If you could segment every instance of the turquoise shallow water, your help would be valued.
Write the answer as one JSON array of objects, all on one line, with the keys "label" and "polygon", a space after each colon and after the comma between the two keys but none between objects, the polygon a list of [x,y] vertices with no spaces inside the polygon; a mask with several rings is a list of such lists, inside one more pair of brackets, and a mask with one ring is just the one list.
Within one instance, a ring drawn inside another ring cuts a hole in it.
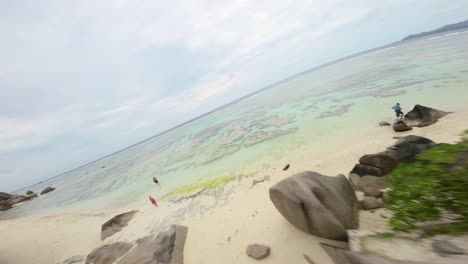
[{"label": "turquoise shallow water", "polygon": [[[391,106],[397,101],[407,108],[419,103],[450,111],[456,111],[467,105],[468,99],[468,32],[460,32],[401,43],[301,74],[278,84],[269,89],[160,136],[148,140],[116,154],[61,176],[24,189],[38,191],[50,185],[58,188],[54,192],[0,214],[0,218],[52,213],[68,210],[98,209],[123,206],[140,199],[146,203],[145,195],[150,194],[160,197],[174,188],[215,177],[249,173],[251,168],[258,168],[257,173],[294,151],[328,147],[326,143],[343,136],[359,136],[360,132],[375,125],[371,120],[392,120]],[[160,180],[162,186],[155,186],[151,179],[156,175]]]}]

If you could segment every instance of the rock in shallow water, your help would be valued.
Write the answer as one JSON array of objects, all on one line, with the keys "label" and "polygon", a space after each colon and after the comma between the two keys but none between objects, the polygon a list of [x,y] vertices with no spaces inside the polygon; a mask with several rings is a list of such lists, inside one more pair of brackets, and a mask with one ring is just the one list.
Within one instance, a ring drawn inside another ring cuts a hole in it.
[{"label": "rock in shallow water", "polygon": [[346,229],[357,229],[358,225],[358,209],[357,198],[351,185],[344,175],[339,175],[335,177],[325,176],[315,172],[306,171],[284,179],[269,189],[270,198],[274,205],[287,221],[297,228],[305,232],[321,237],[336,240],[346,240],[347,236]]},{"label": "rock in shallow water", "polygon": [[246,250],[247,255],[257,260],[265,258],[270,254],[270,248],[267,246],[262,245],[258,244],[251,244],[250,246],[249,244]]}]

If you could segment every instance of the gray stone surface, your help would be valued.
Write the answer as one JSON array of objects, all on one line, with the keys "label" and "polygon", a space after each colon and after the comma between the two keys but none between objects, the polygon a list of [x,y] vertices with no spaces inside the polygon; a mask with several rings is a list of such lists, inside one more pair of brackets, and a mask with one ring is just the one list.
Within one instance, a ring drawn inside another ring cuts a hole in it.
[{"label": "gray stone surface", "polygon": [[261,259],[263,259],[269,256],[270,252],[270,248],[267,246],[255,243],[255,244],[248,245],[246,252],[248,256],[258,260]]},{"label": "gray stone surface", "polygon": [[373,197],[375,198],[379,198],[381,196],[382,192],[381,190],[373,188],[363,187],[362,190],[366,197],[367,196]]},{"label": "gray stone surface", "polygon": [[448,112],[447,112],[420,105],[416,105],[412,110],[405,115],[404,119],[407,124],[411,126],[422,127],[431,125],[435,123],[441,118],[450,113]]},{"label": "gray stone surface", "polygon": [[354,168],[352,169],[351,173],[354,173],[359,175],[362,176],[368,175],[379,176],[379,177],[384,175],[381,169],[377,167],[363,164],[356,164]]},{"label": "gray stone surface", "polygon": [[369,188],[381,190],[387,188],[388,186],[388,184],[383,181],[382,178],[373,176],[362,176],[360,180],[358,185],[356,188],[357,190],[364,191],[364,188]]},{"label": "gray stone surface", "polygon": [[101,240],[104,240],[109,237],[120,231],[124,228],[133,217],[137,210],[132,211],[120,214],[112,218],[102,225],[101,230]]},{"label": "gray stone surface", "polygon": [[357,187],[359,183],[361,176],[357,174],[353,173],[350,173],[348,177],[349,180],[354,187]]},{"label": "gray stone surface", "polygon": [[128,243],[120,242],[108,244],[101,247],[97,248],[90,253],[86,258],[86,264],[107,264],[112,263],[121,257],[126,253],[132,248],[132,244]]},{"label": "gray stone surface", "polygon": [[325,176],[315,172],[306,171],[292,176],[285,179],[270,188],[269,194],[271,200],[280,213],[295,227],[305,232],[321,237],[336,240],[347,240],[346,229],[358,229],[358,205],[356,196],[351,185],[344,175],[339,175],[335,177]]},{"label": "gray stone surface", "polygon": [[389,151],[387,151],[380,153],[376,154],[372,154],[366,155],[360,158],[359,162],[361,164],[373,166],[378,168],[382,171],[383,175],[389,174],[398,164],[398,160],[394,157],[393,153]]},{"label": "gray stone surface", "polygon": [[384,205],[382,201],[373,197],[366,196],[361,202],[360,200],[360,208],[364,210],[370,210],[375,209],[382,208]]},{"label": "gray stone surface", "polygon": [[432,247],[434,251],[435,252],[439,254],[445,255],[448,254],[456,254],[458,255],[463,254],[465,253],[463,249],[458,247],[449,241],[445,240],[434,240],[432,243]]},{"label": "gray stone surface", "polygon": [[379,126],[391,126],[391,124],[389,122],[385,121],[381,121],[380,123],[379,121]]},{"label": "gray stone surface", "polygon": [[407,124],[402,121],[399,121],[393,124],[393,130],[396,132],[403,132],[407,131],[412,130],[412,127],[408,126]]},{"label": "gray stone surface", "polygon": [[188,229],[183,226],[174,225],[165,231],[161,232],[156,236],[148,236],[138,240],[135,247],[122,258],[117,264],[149,263],[168,264],[183,264],[183,251]]}]

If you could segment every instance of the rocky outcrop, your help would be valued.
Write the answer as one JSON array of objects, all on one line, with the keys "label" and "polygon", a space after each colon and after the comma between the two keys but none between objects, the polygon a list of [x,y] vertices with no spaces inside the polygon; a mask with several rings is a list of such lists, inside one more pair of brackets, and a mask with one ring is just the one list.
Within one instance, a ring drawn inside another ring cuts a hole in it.
[{"label": "rocky outcrop", "polygon": [[161,232],[156,236],[147,236],[136,241],[136,246],[123,257],[117,264],[151,263],[166,264],[183,264],[183,251],[188,230],[187,227],[177,225],[173,225],[168,230]]},{"label": "rocky outcrop", "polygon": [[102,225],[101,230],[101,240],[104,240],[109,237],[122,230],[128,223],[133,217],[137,210],[132,211],[121,214],[118,215],[112,218]]},{"label": "rocky outcrop", "polygon": [[395,132],[403,132],[407,131],[412,130],[412,127],[407,125],[405,122],[401,121],[398,121],[394,123],[392,127]]},{"label": "rocky outcrop", "polygon": [[119,242],[105,245],[94,250],[86,257],[86,264],[105,264],[109,263],[120,264],[151,263],[164,264],[183,264],[183,252],[188,230],[187,227],[176,225],[172,225],[170,228],[155,235],[147,236],[139,239],[134,243],[129,243]]},{"label": "rocky outcrop", "polygon": [[43,190],[42,190],[40,194],[42,195],[50,192],[55,190],[55,188],[53,187],[49,187],[51,186],[47,187]]},{"label": "rocky outcrop", "polygon": [[392,147],[388,148],[388,151],[392,152],[395,158],[400,162],[413,162],[416,158],[417,155],[427,150],[436,145],[433,141],[423,137],[411,135],[404,137],[397,141]]},{"label": "rocky outcrop", "polygon": [[98,248],[92,251],[86,258],[85,264],[106,264],[113,263],[120,258],[130,250],[133,246],[132,244],[123,242],[116,242],[116,243],[105,245]]},{"label": "rocky outcrop", "polygon": [[315,172],[306,171],[292,176],[285,179],[270,188],[269,192],[270,198],[274,205],[278,210],[286,219],[291,224],[304,232],[328,239],[339,240],[347,240],[346,229],[356,229],[358,226],[358,206],[356,197],[353,189],[351,185],[344,175],[339,175],[335,177],[325,176]]},{"label": "rocky outcrop", "polygon": [[270,253],[270,248],[267,246],[262,245],[258,244],[252,244],[247,246],[246,252],[248,256],[258,260],[266,258]]},{"label": "rocky outcrop", "polygon": [[436,145],[434,142],[429,139],[418,136],[410,135],[401,138],[392,146],[381,153],[365,155],[360,158],[359,163],[352,169],[351,174],[356,174],[362,176],[371,175],[380,177],[389,174],[397,167],[400,162],[411,162],[415,160],[417,155],[427,150]]},{"label": "rocky outcrop", "polygon": [[412,110],[405,115],[404,120],[409,126],[418,127],[422,127],[431,125],[435,123],[441,118],[450,113],[448,112],[447,112],[420,105],[416,105]]}]

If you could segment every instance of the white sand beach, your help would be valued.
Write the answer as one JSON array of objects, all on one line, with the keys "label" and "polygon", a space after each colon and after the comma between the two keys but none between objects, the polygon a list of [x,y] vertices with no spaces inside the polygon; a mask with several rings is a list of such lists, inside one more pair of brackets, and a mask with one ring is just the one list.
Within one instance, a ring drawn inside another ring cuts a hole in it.
[{"label": "white sand beach", "polygon": [[[320,246],[319,242],[336,243],[304,233],[290,225],[279,213],[269,199],[268,190],[272,185],[288,176],[307,170],[315,171],[327,175],[334,176],[340,173],[347,175],[361,155],[379,152],[394,143],[393,137],[412,134],[427,137],[436,142],[452,143],[458,141],[460,133],[468,128],[468,108],[443,118],[433,125],[398,134],[389,127],[379,127],[376,119],[375,127],[366,131],[359,131],[359,138],[350,132],[350,138],[338,138],[327,148],[311,150],[277,162],[276,167],[260,171],[255,177],[229,183],[223,189],[174,204],[168,201],[159,201],[160,205],[157,209],[145,200],[117,210],[111,210],[104,212],[88,212],[70,213],[40,217],[29,217],[0,221],[0,232],[3,237],[0,247],[0,263],[58,263],[72,256],[85,256],[93,249],[103,244],[119,241],[134,241],[139,238],[158,231],[168,225],[178,223],[188,227],[188,233],[185,249],[185,263],[194,264],[221,263],[256,263],[257,261],[248,257],[245,252],[247,245],[253,243],[265,244],[271,247],[271,255],[262,263],[307,263],[304,258],[304,253],[316,263],[331,264],[332,262]],[[122,231],[104,241],[100,240],[101,225],[114,215],[131,210],[139,211]],[[364,212],[361,216],[361,228],[373,227],[375,221],[367,221],[368,216]],[[259,183],[251,188],[252,180],[262,178],[269,174],[270,180]],[[286,163],[292,164],[288,171],[281,170]]]}]

